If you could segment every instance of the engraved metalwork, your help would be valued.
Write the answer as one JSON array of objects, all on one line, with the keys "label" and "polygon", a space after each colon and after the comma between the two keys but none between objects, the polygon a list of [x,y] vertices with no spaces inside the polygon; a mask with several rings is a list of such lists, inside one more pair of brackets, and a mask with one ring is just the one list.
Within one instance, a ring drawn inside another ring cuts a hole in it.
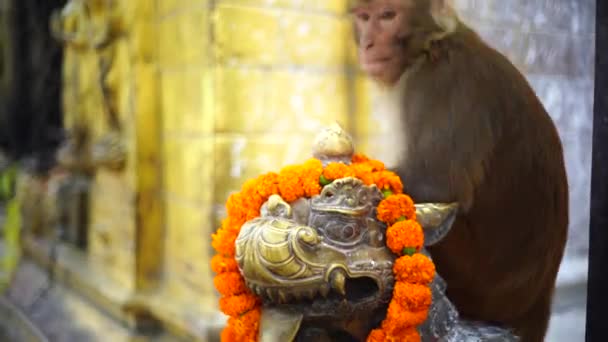
[{"label": "engraved metalwork", "polygon": [[320,159],[324,166],[332,162],[342,162],[347,164],[350,163],[354,150],[352,139],[348,133],[342,129],[343,128],[337,123],[327,128],[316,137],[313,143],[312,153],[314,158]]},{"label": "engraved metalwork", "polygon": [[[396,257],[386,246],[386,225],[376,219],[376,207],[384,197],[376,185],[368,186],[358,179],[349,177],[336,180],[325,186],[319,195],[288,203],[277,195],[271,196],[261,209],[261,216],[244,224],[236,240],[236,259],[247,286],[263,300],[259,338],[261,342],[287,341],[364,341],[372,329],[377,327],[384,318],[394,285],[392,267]],[[455,342],[460,341],[518,341],[509,330],[479,322],[470,322],[460,319],[455,308],[445,295],[446,284],[438,274],[431,285],[433,298],[427,321],[419,329],[423,341]],[[437,243],[448,234],[458,212],[458,203],[421,203],[416,205],[417,218],[424,230],[426,245]],[[321,133],[315,142],[314,155],[325,163],[335,161],[349,163],[353,152],[351,138],[338,126],[334,126]],[[421,252],[430,257],[424,248]]]},{"label": "engraved metalwork", "polygon": [[[330,318],[331,324],[325,324],[330,330],[343,331],[348,330],[349,335],[363,339],[382,315],[390,298],[393,284],[392,265],[395,257],[386,247],[383,241],[386,226],[375,219],[375,208],[382,199],[382,194],[376,186],[367,186],[356,178],[343,178],[325,186],[321,194],[308,200],[307,204],[299,201],[294,209],[277,195],[272,197],[264,204],[261,217],[244,223],[236,242],[238,262],[247,284],[276,313],[279,309],[280,315],[291,317],[290,313],[302,313],[302,322],[295,319],[284,319],[292,324],[300,324],[305,328]],[[297,221],[292,214],[299,210],[304,221]],[[288,329],[284,323],[280,330]],[[263,331],[265,337],[269,331]],[[307,216],[301,213],[307,211]]]}]

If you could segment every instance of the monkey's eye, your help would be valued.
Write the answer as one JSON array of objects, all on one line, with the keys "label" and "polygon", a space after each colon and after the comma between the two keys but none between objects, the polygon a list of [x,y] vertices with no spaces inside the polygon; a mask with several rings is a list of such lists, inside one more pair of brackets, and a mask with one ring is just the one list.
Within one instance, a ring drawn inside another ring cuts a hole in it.
[{"label": "monkey's eye", "polygon": [[386,10],[381,13],[380,18],[382,20],[391,20],[391,19],[395,18],[396,14],[397,13],[393,10]]},{"label": "monkey's eye", "polygon": [[364,21],[368,21],[370,17],[371,16],[367,13],[364,12],[360,12],[356,14],[356,16],[359,20]]}]

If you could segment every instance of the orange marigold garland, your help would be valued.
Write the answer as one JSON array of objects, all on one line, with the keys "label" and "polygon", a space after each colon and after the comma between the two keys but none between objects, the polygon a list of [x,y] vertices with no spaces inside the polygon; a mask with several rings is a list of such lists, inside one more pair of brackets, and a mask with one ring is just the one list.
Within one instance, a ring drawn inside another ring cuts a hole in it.
[{"label": "orange marigold garland", "polygon": [[[387,245],[392,252],[396,254],[413,254],[413,252],[418,252],[422,249],[424,241],[424,234],[419,224],[413,220],[404,220],[397,222],[388,228],[386,233],[387,239]],[[405,252],[407,251],[414,251],[412,252]]]},{"label": "orange marigold garland", "polygon": [[279,173],[268,173],[246,182],[239,193],[232,194],[225,203],[228,215],[216,233],[212,235],[212,245],[218,254],[211,259],[212,270],[217,274],[214,280],[215,287],[221,295],[220,310],[230,317],[221,335],[222,342],[257,340],[261,310],[261,301],[246,286],[235,259],[235,241],[243,224],[248,221],[259,216],[261,206],[271,195],[278,194],[288,203],[303,197],[309,198],[319,194],[323,186],[343,177],[356,177],[367,185],[376,184],[386,198],[377,206],[377,218],[387,224],[387,247],[400,256],[394,263],[395,286],[387,315],[381,326],[370,332],[367,341],[421,341],[416,327],[425,321],[431,301],[431,291],[429,285],[435,275],[435,267],[430,259],[419,253],[423,246],[424,238],[422,229],[416,220],[414,203],[411,198],[403,193],[403,186],[399,177],[393,172],[386,170],[382,162],[370,159],[362,154],[355,154],[350,165],[339,163],[330,163],[324,168],[319,160],[311,159],[300,165],[285,166]]}]

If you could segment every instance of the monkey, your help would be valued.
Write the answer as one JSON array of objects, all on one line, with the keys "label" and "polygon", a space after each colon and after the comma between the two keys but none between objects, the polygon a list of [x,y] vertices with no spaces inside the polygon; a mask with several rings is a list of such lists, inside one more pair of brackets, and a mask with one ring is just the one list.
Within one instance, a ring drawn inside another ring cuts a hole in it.
[{"label": "monkey", "polygon": [[400,138],[394,148],[398,162],[391,168],[402,178],[405,192],[416,202],[459,202],[459,211],[452,229],[445,239],[429,249],[437,271],[447,282],[447,295],[464,319],[487,322],[509,328],[525,342],[543,341],[548,327],[557,274],[565,251],[569,221],[568,184],[562,144],[555,124],[525,77],[508,58],[493,48],[460,19],[449,0],[354,0],[350,7],[360,69],[369,76],[382,95],[383,106],[397,110],[394,135]]}]

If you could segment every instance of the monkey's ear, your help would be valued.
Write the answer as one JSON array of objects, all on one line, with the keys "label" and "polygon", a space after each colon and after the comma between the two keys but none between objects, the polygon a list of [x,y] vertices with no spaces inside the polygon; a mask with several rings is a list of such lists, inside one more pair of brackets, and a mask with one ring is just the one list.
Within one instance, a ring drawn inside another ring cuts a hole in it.
[{"label": "monkey's ear", "polygon": [[434,19],[437,24],[443,29],[444,33],[449,33],[453,32],[456,28],[458,21],[457,16],[453,8],[453,0],[430,0],[430,7],[431,15]]},{"label": "monkey's ear", "polygon": [[452,0],[430,0],[430,4],[431,12],[434,15],[444,15],[448,14],[451,10],[452,6]]}]

